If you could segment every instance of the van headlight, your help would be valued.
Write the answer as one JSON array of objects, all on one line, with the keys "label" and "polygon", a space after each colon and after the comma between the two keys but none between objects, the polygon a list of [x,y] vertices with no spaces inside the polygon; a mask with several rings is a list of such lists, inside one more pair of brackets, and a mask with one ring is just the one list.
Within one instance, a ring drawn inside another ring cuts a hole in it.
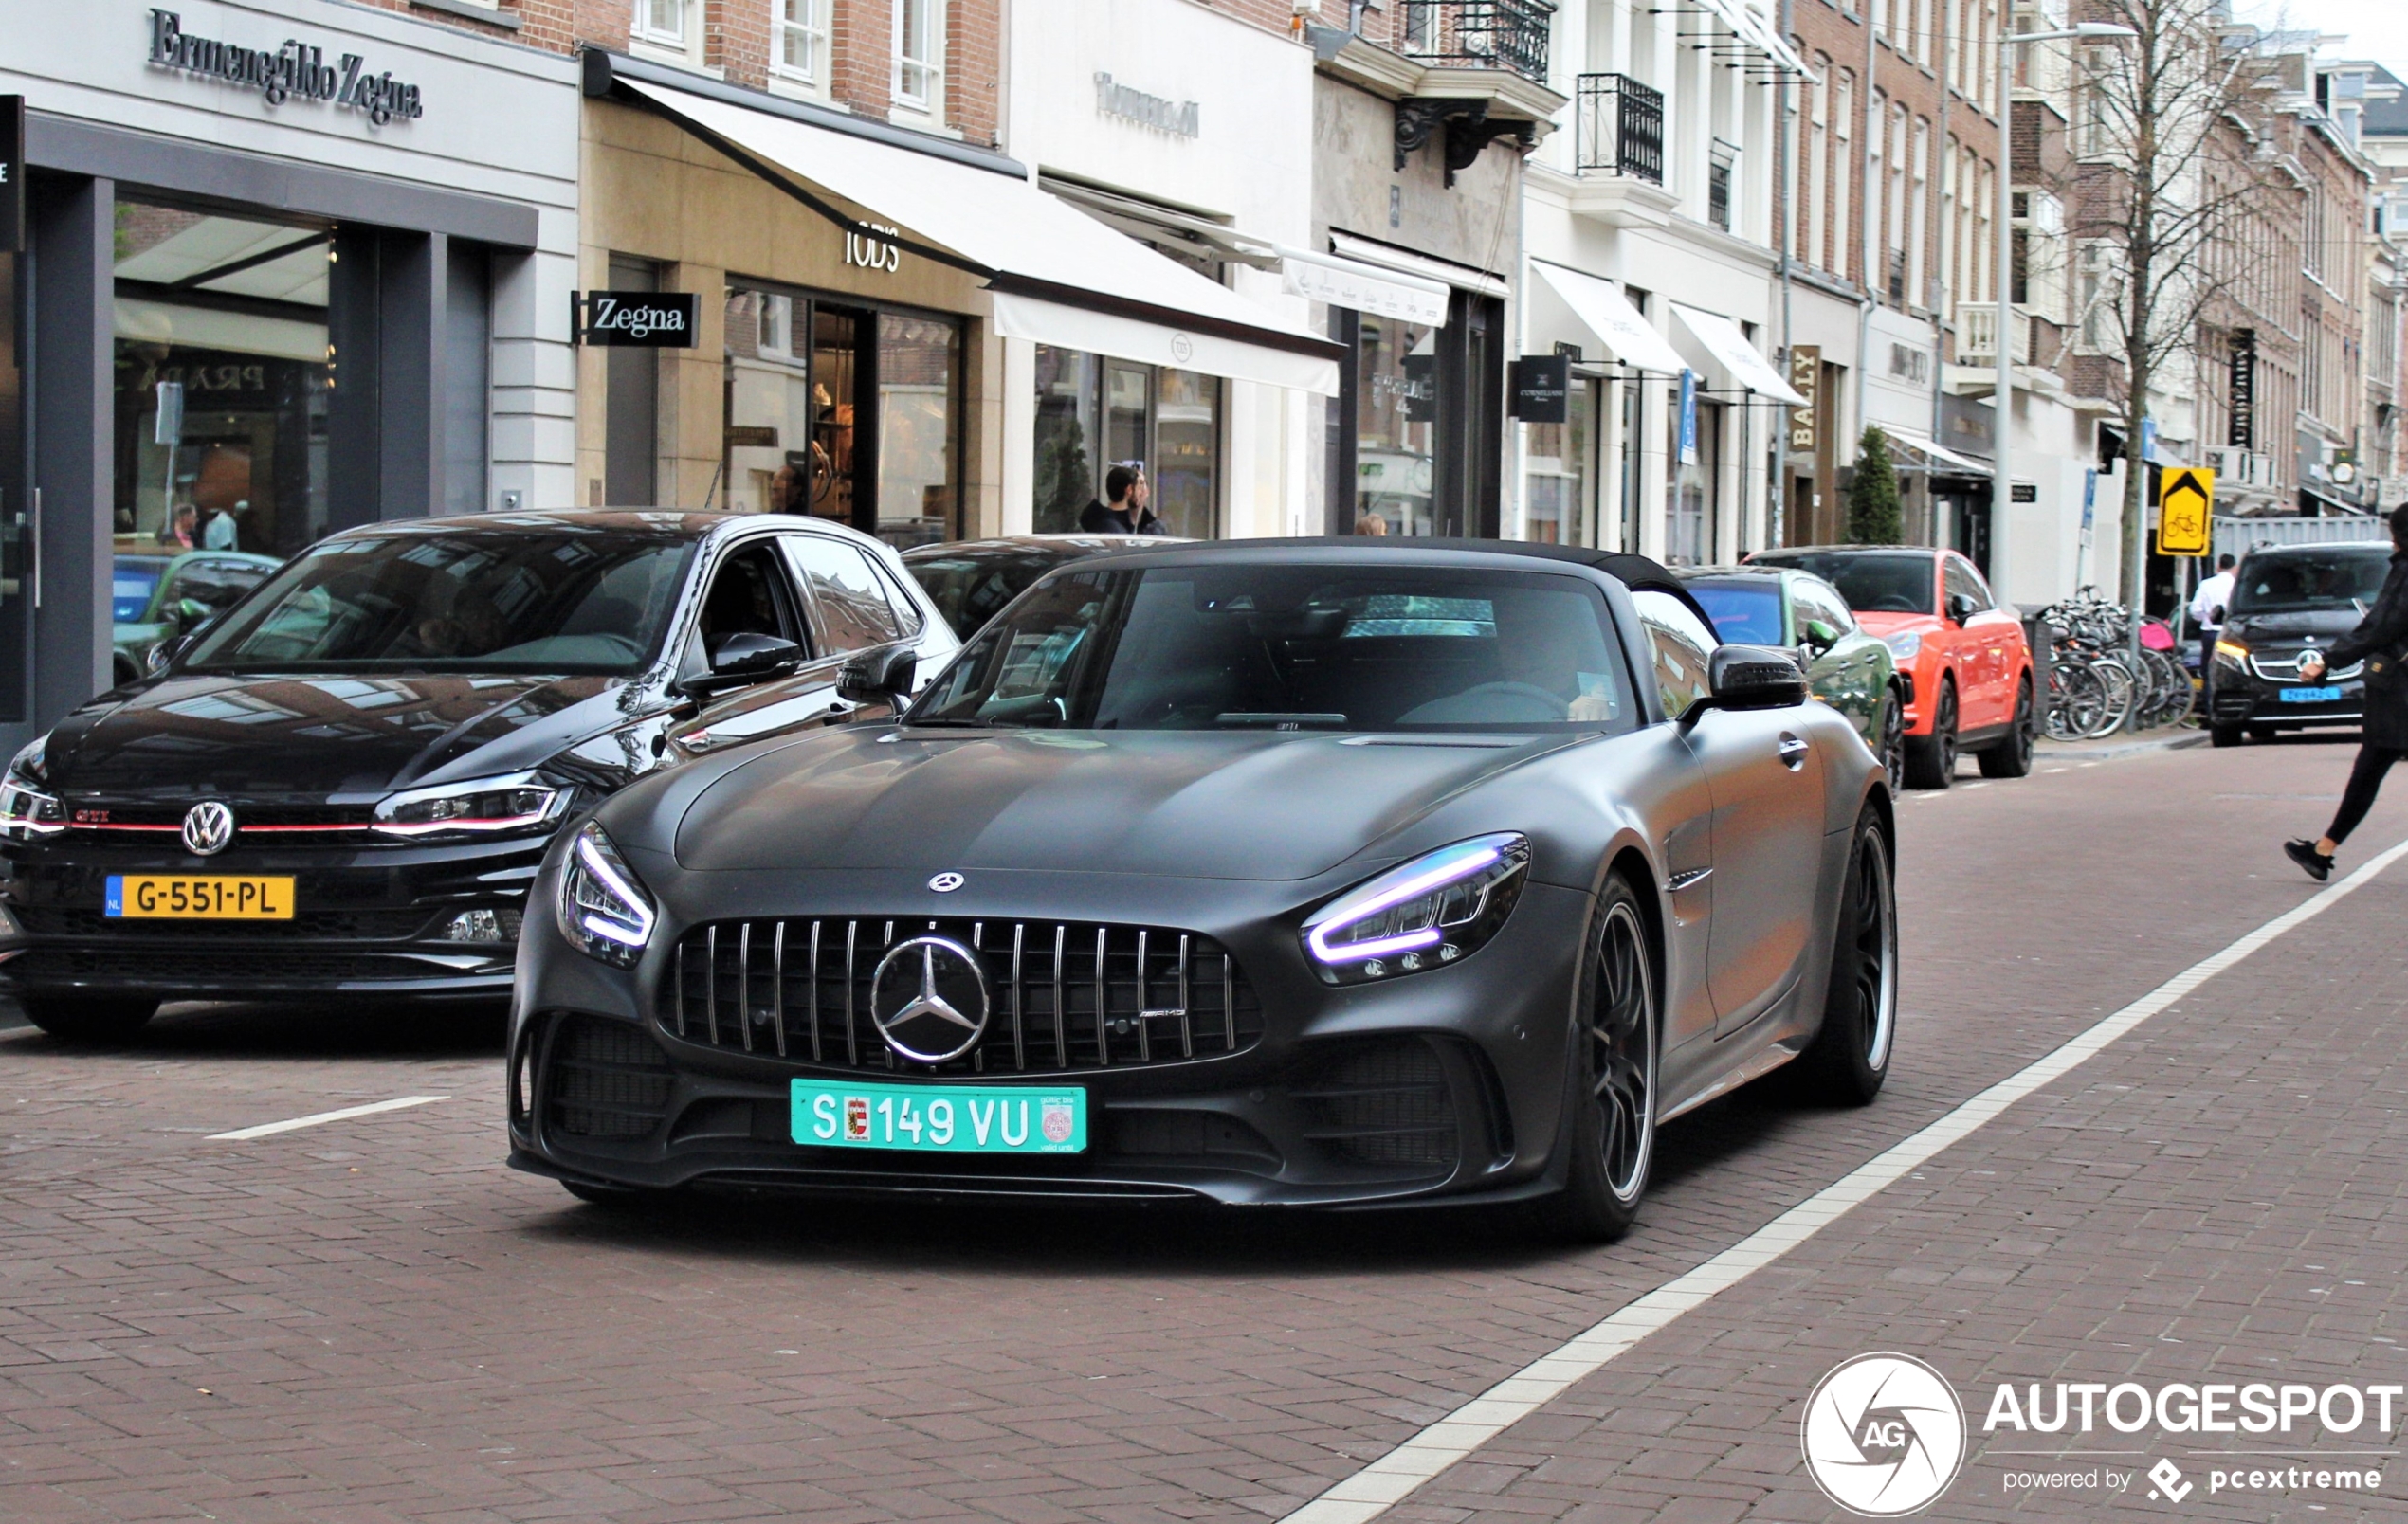
[{"label": "van headlight", "polygon": [[1331,984],[1359,984],[1444,966],[1469,954],[1493,936],[1515,904],[1530,859],[1527,839],[1520,833],[1484,835],[1437,849],[1380,874],[1327,903],[1304,922],[1303,941],[1307,957],[1322,979]]},{"label": "van headlight", "polygon": [[46,734],[22,747],[0,777],[0,837],[19,840],[56,834],[67,828],[67,817],[63,802],[46,787]]},{"label": "van headlight", "polygon": [[589,955],[624,969],[637,964],[658,921],[654,901],[598,824],[590,821],[575,834],[561,871],[556,907],[559,929],[572,944]]},{"label": "van headlight", "polygon": [[571,791],[540,782],[532,772],[462,782],[398,792],[380,801],[374,808],[371,829],[382,835],[410,838],[447,834],[495,835],[548,828],[568,805]]}]

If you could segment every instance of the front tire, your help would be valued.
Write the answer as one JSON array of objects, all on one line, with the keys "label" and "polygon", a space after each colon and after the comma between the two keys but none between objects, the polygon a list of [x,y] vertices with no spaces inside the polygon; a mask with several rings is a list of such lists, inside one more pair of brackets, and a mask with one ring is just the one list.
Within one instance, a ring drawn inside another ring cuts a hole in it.
[{"label": "front tire", "polygon": [[1638,898],[1625,879],[1609,878],[1586,949],[1573,1043],[1573,1114],[1565,1130],[1571,1152],[1566,1187],[1547,1207],[1548,1226],[1556,1235],[1579,1243],[1608,1243],[1622,1236],[1635,1221],[1651,1170],[1661,1025],[1653,957]]},{"label": "front tire", "polygon": [[2209,733],[2211,748],[2221,749],[2242,746],[2244,740],[2244,731],[2240,725],[2216,724],[2210,727]]},{"label": "front tire", "polygon": [[1820,1103],[1856,1107],[1871,1102],[1883,1086],[1893,1048],[1897,1010],[1897,938],[1894,881],[1886,830],[1879,813],[1869,805],[1860,816],[1843,885],[1821,1028],[1796,1065],[1805,1097]]},{"label": "front tire", "polygon": [[1906,743],[1902,703],[1893,689],[1885,691],[1875,734],[1878,738],[1877,753],[1882,763],[1893,797],[1906,787]]},{"label": "front tire", "polygon": [[36,1027],[64,1042],[92,1046],[115,1045],[129,1040],[154,1017],[160,1003],[156,998],[27,995],[20,1003],[26,1016]]},{"label": "front tire", "polygon": [[1952,785],[1958,755],[1958,700],[1953,680],[1943,678],[1935,702],[1933,728],[1927,736],[1906,738],[1906,779],[1910,787],[1927,789],[1945,789]]},{"label": "front tire", "polygon": [[2031,680],[2027,677],[2020,683],[2012,725],[2007,735],[1977,754],[1979,770],[1983,777],[1998,779],[2022,778],[2031,771],[2034,757],[2034,700]]}]

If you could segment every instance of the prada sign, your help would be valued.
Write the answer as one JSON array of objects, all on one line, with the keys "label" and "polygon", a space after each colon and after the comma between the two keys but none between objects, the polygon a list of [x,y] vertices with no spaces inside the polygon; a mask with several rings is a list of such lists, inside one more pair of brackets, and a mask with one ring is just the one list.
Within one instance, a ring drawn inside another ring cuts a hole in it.
[{"label": "prada sign", "polygon": [[338,109],[357,110],[379,127],[393,118],[415,119],[424,115],[419,86],[395,81],[390,72],[367,73],[363,55],[345,53],[330,65],[323,49],[290,38],[273,51],[187,34],[176,12],[156,9],[150,10],[150,64],[155,67],[219,80],[234,87],[258,91],[265,103],[273,108],[289,99],[330,102]]},{"label": "prada sign", "polygon": [[676,293],[594,291],[572,294],[572,341],[601,346],[695,348],[701,298],[695,293]]}]

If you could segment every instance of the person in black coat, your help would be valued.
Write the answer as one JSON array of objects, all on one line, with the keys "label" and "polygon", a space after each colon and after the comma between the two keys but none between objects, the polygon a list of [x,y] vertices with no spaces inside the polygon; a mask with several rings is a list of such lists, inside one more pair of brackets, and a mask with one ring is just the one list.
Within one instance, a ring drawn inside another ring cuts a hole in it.
[{"label": "person in black coat", "polygon": [[2327,668],[2363,661],[2365,664],[2362,746],[2333,821],[2323,838],[2311,844],[2303,838],[2285,843],[2285,853],[2319,882],[2328,878],[2336,850],[2366,815],[2390,767],[2408,753],[2408,674],[2400,670],[2408,653],[2408,504],[2393,511],[2389,522],[2395,549],[2386,577],[2375,602],[2357,627],[2323,653],[2308,652],[2300,660],[2299,676],[2309,683],[2320,681]]},{"label": "person in black coat", "polygon": [[1105,492],[1109,501],[1091,500],[1080,517],[1079,527],[1085,533],[1164,535],[1169,532],[1160,519],[1147,507],[1148,484],[1141,469],[1130,464],[1114,464],[1105,475]]}]

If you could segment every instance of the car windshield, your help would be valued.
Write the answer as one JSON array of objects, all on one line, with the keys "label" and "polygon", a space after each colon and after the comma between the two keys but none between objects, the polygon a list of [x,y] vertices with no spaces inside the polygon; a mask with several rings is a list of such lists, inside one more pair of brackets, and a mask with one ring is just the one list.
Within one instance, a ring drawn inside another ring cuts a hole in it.
[{"label": "car windshield", "polygon": [[538,530],[371,535],[327,541],[287,566],[242,603],[180,664],[189,670],[216,672],[437,670],[623,674],[638,670],[660,644],[693,550],[690,540],[622,530]]},{"label": "car windshield", "polygon": [[113,568],[112,616],[115,623],[134,623],[142,619],[169,563],[164,560],[118,557]]},{"label": "car windshield", "polygon": [[2387,573],[2390,547],[2364,545],[2251,555],[2243,564],[2236,578],[2229,612],[2235,615],[2358,608],[2362,611],[2374,601]]},{"label": "car windshield", "polygon": [[1936,613],[1934,563],[1929,552],[1787,551],[1760,553],[1751,559],[1758,564],[1803,569],[1833,584],[1852,609],[1859,613],[1900,613],[1928,615]]},{"label": "car windshield", "polygon": [[1690,580],[1687,588],[1708,613],[1719,638],[1724,643],[1781,645],[1784,642],[1780,591],[1777,581],[1766,577],[1723,582]]},{"label": "car windshield", "polygon": [[1033,550],[1021,552],[935,554],[906,558],[907,569],[937,604],[949,626],[965,641],[1029,586],[1056,566],[1089,553]]},{"label": "car windshield", "polygon": [[1432,567],[1210,565],[1125,571],[1064,569],[980,633],[906,716],[908,724],[1143,730],[1282,729],[1362,731],[1625,729],[1640,718],[1600,591],[1576,576]]}]

